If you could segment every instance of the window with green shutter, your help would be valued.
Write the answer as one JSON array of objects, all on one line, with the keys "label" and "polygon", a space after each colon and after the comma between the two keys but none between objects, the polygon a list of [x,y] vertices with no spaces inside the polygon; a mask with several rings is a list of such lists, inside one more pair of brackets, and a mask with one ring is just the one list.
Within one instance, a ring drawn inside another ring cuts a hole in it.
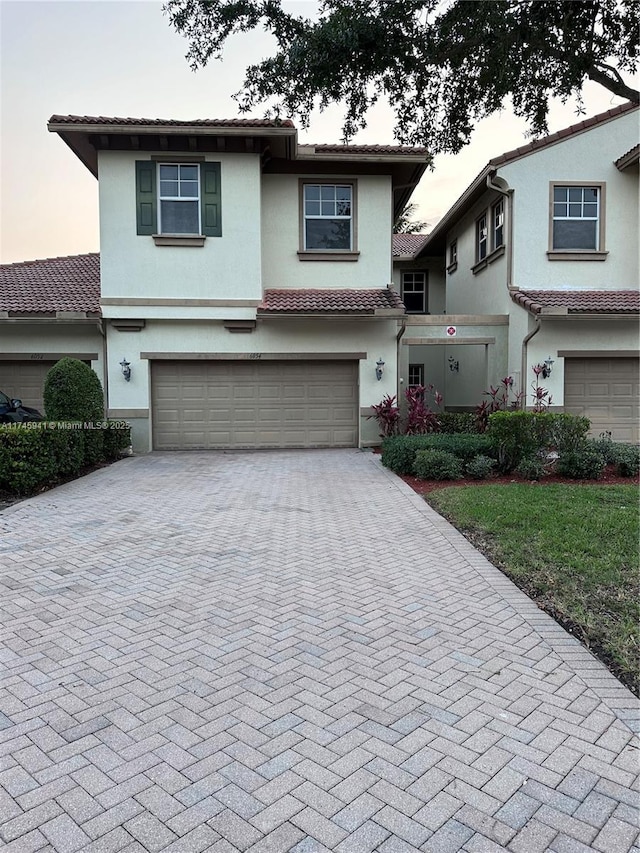
[{"label": "window with green shutter", "polygon": [[181,162],[159,162],[150,161],[136,161],[137,234],[141,235],[222,236],[221,215],[221,165],[216,162],[189,163]]}]

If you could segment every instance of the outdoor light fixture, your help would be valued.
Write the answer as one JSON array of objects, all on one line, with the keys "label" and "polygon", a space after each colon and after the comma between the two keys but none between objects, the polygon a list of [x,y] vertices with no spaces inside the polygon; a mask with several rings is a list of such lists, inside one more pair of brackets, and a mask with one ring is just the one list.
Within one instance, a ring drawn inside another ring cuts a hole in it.
[{"label": "outdoor light fixture", "polygon": [[459,372],[459,361],[454,359],[452,355],[448,359],[449,367],[452,372]]},{"label": "outdoor light fixture", "polygon": [[376,363],[376,369],[375,367],[376,376],[377,380],[381,380],[384,371],[385,361],[380,357]]},{"label": "outdoor light fixture", "polygon": [[542,374],[543,378],[547,378],[551,375],[552,369],[553,363],[554,365],[554,360],[549,356],[545,361],[542,368]]},{"label": "outdoor light fixture", "polygon": [[130,381],[131,375],[131,367],[129,362],[124,357],[120,364],[125,381]]}]

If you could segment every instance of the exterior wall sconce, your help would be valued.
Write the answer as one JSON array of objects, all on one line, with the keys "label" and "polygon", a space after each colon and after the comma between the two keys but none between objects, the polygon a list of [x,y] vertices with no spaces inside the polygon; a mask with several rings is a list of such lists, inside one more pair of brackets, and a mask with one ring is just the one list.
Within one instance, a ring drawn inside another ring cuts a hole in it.
[{"label": "exterior wall sconce", "polygon": [[450,371],[455,372],[459,372],[459,361],[454,359],[452,355],[448,359],[449,367]]},{"label": "exterior wall sconce", "polygon": [[542,367],[542,374],[543,378],[547,378],[551,375],[554,362],[550,355],[545,361]]},{"label": "exterior wall sconce", "polygon": [[125,381],[129,382],[131,378],[131,367],[129,362],[123,357],[123,359],[120,364]]},{"label": "exterior wall sconce", "polygon": [[375,374],[376,372],[376,378],[378,381],[381,380],[383,375],[385,364],[384,360],[380,357],[376,363]]}]

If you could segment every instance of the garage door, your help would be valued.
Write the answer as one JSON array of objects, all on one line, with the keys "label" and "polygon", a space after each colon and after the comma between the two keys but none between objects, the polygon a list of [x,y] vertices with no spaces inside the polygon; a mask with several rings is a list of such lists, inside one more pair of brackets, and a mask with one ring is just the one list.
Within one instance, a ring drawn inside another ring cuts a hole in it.
[{"label": "garage door", "polygon": [[152,390],[153,445],[157,450],[190,449],[300,447],[352,447],[358,444],[358,363],[350,361],[156,361],[151,364]]},{"label": "garage door", "polygon": [[639,380],[639,358],[566,358],[565,363],[565,410],[574,414],[584,415],[591,420],[591,433],[596,436],[605,431],[611,431],[613,440],[636,443],[640,440],[638,421],[640,401]]},{"label": "garage door", "polygon": [[54,361],[0,361],[0,390],[12,398],[20,398],[25,406],[34,407],[44,414],[43,397],[44,382],[48,371],[53,365]]}]

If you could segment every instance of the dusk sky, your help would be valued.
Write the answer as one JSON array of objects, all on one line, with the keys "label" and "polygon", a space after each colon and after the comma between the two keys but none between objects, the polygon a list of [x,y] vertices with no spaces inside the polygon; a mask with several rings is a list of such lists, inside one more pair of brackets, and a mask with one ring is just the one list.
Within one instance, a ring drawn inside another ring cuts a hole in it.
[{"label": "dusk sky", "polygon": [[[185,119],[198,118],[232,118],[240,114],[231,95],[241,87],[245,65],[269,54],[272,40],[264,33],[244,34],[229,42],[222,62],[213,62],[205,69],[193,74],[184,58],[188,43],[170,27],[159,2],[60,0],[0,1],[0,111],[1,153],[0,263],[99,251],[97,196],[97,181],[46,124],[52,113]],[[491,157],[527,142],[525,123],[514,118],[506,107],[502,114],[480,123],[469,146],[460,154],[436,157],[434,172],[427,172],[412,199],[418,206],[418,217],[433,226]],[[338,107],[314,115],[309,129],[299,133],[300,142],[321,143],[340,142],[341,113]],[[394,143],[390,108],[381,106],[371,113],[369,126],[352,141],[360,144]],[[587,116],[595,114],[623,102],[595,84],[588,84],[584,91]],[[579,121],[574,104],[552,104],[549,130],[554,131]],[[312,13],[317,5],[313,0],[286,4],[293,10]],[[252,117],[263,117],[259,107]]]}]

